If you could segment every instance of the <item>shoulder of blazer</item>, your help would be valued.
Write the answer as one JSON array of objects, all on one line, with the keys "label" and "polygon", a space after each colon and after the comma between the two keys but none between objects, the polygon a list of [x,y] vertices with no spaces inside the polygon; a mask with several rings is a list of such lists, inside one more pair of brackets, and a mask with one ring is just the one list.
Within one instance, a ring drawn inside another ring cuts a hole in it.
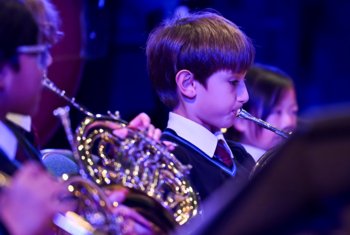
[{"label": "shoulder of blazer", "polygon": [[167,128],[163,132],[161,138],[161,140],[165,140],[173,143],[176,145],[175,149],[171,152],[183,163],[187,164],[191,162],[191,159],[195,151],[196,152],[201,155],[205,154],[205,153],[195,146],[181,137],[177,135],[175,131]]},{"label": "shoulder of blazer", "polygon": [[12,175],[13,175],[18,168],[19,166],[8,158],[8,157],[0,148],[0,171],[2,171],[7,174],[11,176]]},{"label": "shoulder of blazer", "polygon": [[255,164],[254,158],[250,155],[240,143],[231,140],[227,140],[227,142],[234,156],[239,163],[246,165],[250,167],[253,167]]}]

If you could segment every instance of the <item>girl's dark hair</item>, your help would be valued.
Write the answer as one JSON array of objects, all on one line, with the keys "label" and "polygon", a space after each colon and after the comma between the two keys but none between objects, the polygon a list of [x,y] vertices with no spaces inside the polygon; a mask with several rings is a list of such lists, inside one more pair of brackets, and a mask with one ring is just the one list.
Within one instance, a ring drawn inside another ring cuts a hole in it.
[{"label": "girl's dark hair", "polygon": [[247,71],[246,78],[246,84],[249,95],[249,101],[243,105],[243,108],[255,116],[262,119],[266,119],[270,114],[273,108],[278,104],[285,92],[289,89],[294,87],[293,82],[289,75],[284,72],[276,67],[260,64],[256,64]]},{"label": "girl's dark hair", "polygon": [[0,70],[3,65],[7,63],[11,65],[15,69],[19,70],[18,66],[17,53],[16,51],[19,46],[28,45],[33,45],[37,44],[38,40],[38,27],[33,17],[26,7],[20,1],[16,0],[0,0]]},{"label": "girl's dark hair", "polygon": [[165,22],[151,33],[148,40],[146,50],[149,75],[154,87],[163,103],[172,109],[178,104],[178,98],[176,92],[176,87],[175,77],[178,71],[185,69],[193,73],[195,79],[205,86],[209,77],[214,73],[220,70],[228,70],[237,73],[245,72],[250,67],[254,60],[255,50],[251,41],[234,23],[215,13],[207,12],[199,12],[183,18],[174,19]]}]

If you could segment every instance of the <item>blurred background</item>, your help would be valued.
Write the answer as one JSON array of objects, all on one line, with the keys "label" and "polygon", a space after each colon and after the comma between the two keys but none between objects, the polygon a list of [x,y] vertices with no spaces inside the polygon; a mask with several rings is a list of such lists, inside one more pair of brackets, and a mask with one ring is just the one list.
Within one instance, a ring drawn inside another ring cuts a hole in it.
[{"label": "blurred background", "polygon": [[[146,67],[145,46],[148,34],[161,21],[176,14],[184,14],[188,11],[196,11],[210,8],[237,24],[253,41],[256,48],[256,62],[274,65],[288,73],[294,80],[297,91],[300,113],[321,109],[326,106],[350,103],[349,59],[350,49],[350,1],[342,0],[335,1],[327,0],[189,0],[178,1],[174,0],[73,0],[53,0],[62,18],[62,30],[65,34],[63,38],[53,49],[54,62],[49,71],[49,77],[59,86],[94,113],[106,114],[107,110],[120,112],[123,119],[128,121],[140,112],[145,112],[152,118],[152,122],[161,129],[165,127],[168,112],[160,103],[152,89],[148,79]],[[67,103],[48,92],[44,92],[41,111],[34,119],[43,147],[66,147],[64,133],[58,121],[52,114],[52,110]],[[72,109],[72,126],[76,125],[83,116]]]}]

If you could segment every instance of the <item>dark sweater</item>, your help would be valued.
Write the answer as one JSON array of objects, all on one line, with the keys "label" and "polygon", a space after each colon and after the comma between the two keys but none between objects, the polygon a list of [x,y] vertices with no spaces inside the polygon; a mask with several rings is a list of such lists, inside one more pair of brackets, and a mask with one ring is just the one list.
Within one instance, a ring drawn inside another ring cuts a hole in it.
[{"label": "dark sweater", "polygon": [[227,142],[234,156],[234,161],[236,165],[236,172],[234,175],[228,170],[218,164],[209,156],[192,144],[179,136],[172,129],[165,129],[162,135],[162,140],[166,140],[174,143],[177,145],[173,152],[177,159],[179,159],[181,163],[192,166],[189,177],[192,184],[199,195],[201,201],[205,199],[225,182],[229,179],[233,177],[236,182],[234,190],[238,192],[248,181],[250,172],[254,166],[255,163],[253,159],[240,144],[230,141]]}]

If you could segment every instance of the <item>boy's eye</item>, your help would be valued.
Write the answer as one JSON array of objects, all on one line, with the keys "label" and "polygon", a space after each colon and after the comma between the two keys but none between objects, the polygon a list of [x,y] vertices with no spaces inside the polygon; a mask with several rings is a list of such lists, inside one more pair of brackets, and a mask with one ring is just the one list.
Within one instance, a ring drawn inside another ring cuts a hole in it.
[{"label": "boy's eye", "polygon": [[229,82],[234,86],[235,86],[239,85],[239,81],[237,80],[233,80]]}]

